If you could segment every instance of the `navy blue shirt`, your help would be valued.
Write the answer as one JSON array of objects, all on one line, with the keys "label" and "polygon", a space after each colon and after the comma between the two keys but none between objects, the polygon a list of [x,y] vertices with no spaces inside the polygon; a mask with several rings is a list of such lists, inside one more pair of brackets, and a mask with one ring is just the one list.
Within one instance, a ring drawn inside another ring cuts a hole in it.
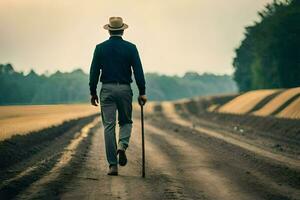
[{"label": "navy blue shirt", "polygon": [[139,91],[140,96],[145,94],[145,80],[143,70],[138,51],[135,45],[129,42],[124,40],[119,36],[111,36],[109,39],[97,45],[94,51],[93,59],[91,64],[90,73],[90,83],[89,81],[90,91],[91,95],[96,95],[97,84],[98,84],[100,73],[101,70],[101,74],[100,81],[103,83],[123,83],[130,84],[132,81],[132,70],[134,75]]}]

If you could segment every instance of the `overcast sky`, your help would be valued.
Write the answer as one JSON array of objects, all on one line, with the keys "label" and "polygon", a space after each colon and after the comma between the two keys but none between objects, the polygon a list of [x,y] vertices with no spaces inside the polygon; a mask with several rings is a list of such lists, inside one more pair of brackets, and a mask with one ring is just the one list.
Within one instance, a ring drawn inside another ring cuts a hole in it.
[{"label": "overcast sky", "polygon": [[124,20],[129,26],[123,38],[137,44],[145,72],[156,72],[164,74],[174,74],[183,75],[186,71],[209,72],[220,74],[229,74],[233,73],[232,62],[235,48],[239,45],[244,33],[244,27],[251,24],[258,19],[257,11],[262,9],[270,0],[150,0],[57,0],[0,0],[0,63],[12,63],[16,70],[21,70],[27,72],[32,68],[41,74],[47,70],[51,73],[57,70],[70,71],[76,68],[81,68],[88,73],[93,51],[96,44],[108,38],[108,34],[102,27],[107,23],[110,16],[122,16]]}]

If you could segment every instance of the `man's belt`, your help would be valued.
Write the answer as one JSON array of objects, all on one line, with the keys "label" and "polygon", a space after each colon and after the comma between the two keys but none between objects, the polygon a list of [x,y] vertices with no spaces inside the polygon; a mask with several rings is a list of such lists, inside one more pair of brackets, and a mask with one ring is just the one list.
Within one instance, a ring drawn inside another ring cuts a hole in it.
[{"label": "man's belt", "polygon": [[114,82],[105,82],[101,84],[111,84],[122,85],[123,84],[130,85],[130,83],[124,82],[118,82],[112,81]]}]

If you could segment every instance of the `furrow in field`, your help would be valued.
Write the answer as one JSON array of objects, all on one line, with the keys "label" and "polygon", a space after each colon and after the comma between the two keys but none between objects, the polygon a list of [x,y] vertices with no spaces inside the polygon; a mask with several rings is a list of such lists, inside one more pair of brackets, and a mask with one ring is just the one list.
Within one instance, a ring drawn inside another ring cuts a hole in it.
[{"label": "furrow in field", "polygon": [[[268,103],[265,106],[258,110],[252,113],[255,115],[262,116],[266,116],[270,115],[276,111],[279,108],[284,105],[287,101],[295,96],[300,94],[300,87],[295,88],[289,89],[288,89],[277,96]],[[288,116],[285,117],[289,118]]]},{"label": "furrow in field", "polygon": [[[62,154],[65,150],[64,149],[75,136],[77,132],[81,130],[85,125],[95,119],[95,115],[81,118],[67,122],[59,126],[47,129],[24,136],[18,136],[0,143],[1,155],[2,161],[0,167],[0,175],[1,179],[0,188],[0,199],[12,199],[26,189],[34,182],[38,180],[42,177],[54,167]],[[87,138],[81,146],[83,149],[88,143]]]},{"label": "furrow in field", "polygon": [[13,177],[3,181],[0,185],[0,189],[6,187],[12,183],[13,182],[23,178],[31,174],[43,165],[47,164],[49,161],[50,160],[54,159],[57,155],[55,154],[51,156],[36,163],[32,166],[30,166]]},{"label": "furrow in field", "polygon": [[59,176],[62,169],[68,165],[82,140],[87,137],[90,131],[90,129],[94,127],[99,120],[97,119],[93,119],[95,120],[83,127],[80,131],[76,133],[74,137],[70,142],[58,159],[56,163],[49,172],[38,180],[31,184],[29,188],[28,188],[17,197],[17,198],[24,199],[30,199],[36,194],[40,191],[49,183],[53,181]]},{"label": "furrow in field", "polygon": [[279,117],[295,119],[300,119],[300,96],[296,99],[289,105],[279,113],[275,116]]},{"label": "furrow in field", "polygon": [[251,91],[241,95],[235,98],[222,106],[218,109],[218,112],[225,113],[244,114],[245,114],[249,112],[253,109],[254,109],[257,104],[262,101],[269,96],[274,94],[275,93],[279,92],[279,90],[260,90],[256,91]]}]

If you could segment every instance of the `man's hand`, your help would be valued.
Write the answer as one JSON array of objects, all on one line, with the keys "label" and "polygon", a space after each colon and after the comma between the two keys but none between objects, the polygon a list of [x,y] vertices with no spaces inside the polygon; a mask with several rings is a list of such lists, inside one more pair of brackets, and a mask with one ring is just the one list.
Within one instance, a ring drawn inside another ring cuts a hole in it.
[{"label": "man's hand", "polygon": [[138,101],[139,105],[145,105],[147,101],[147,99],[146,95],[141,95],[138,97]]},{"label": "man's hand", "polygon": [[91,104],[95,106],[98,106],[99,104],[98,96],[96,95],[92,95],[91,98]]}]

